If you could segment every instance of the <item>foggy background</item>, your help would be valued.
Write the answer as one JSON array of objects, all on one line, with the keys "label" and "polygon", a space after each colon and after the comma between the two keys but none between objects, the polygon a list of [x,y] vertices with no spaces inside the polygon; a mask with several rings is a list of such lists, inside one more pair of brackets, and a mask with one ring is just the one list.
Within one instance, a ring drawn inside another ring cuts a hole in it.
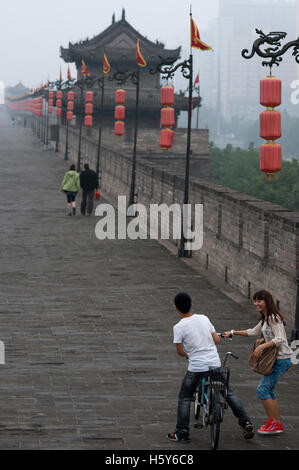
[{"label": "foggy background", "polygon": [[[27,88],[35,88],[49,80],[53,81],[59,77],[60,66],[65,80],[68,66],[60,58],[60,46],[68,47],[69,42],[75,43],[97,35],[111,25],[113,13],[117,22],[121,19],[123,7],[126,12],[126,20],[138,31],[152,41],[158,40],[164,43],[166,48],[173,49],[182,46],[181,58],[186,59],[190,53],[190,0],[154,0],[147,2],[136,0],[90,0],[86,2],[79,0],[53,0],[49,3],[42,0],[17,0],[13,2],[1,0],[0,57],[0,103],[3,88],[21,83]],[[194,64],[194,78],[200,72],[200,92],[202,99],[202,106],[198,115],[196,110],[193,116],[193,127],[209,128],[210,138],[218,147],[224,147],[229,143],[235,146],[247,147],[250,142],[259,143],[258,117],[261,110],[259,102],[259,80],[269,74],[269,69],[261,66],[261,57],[246,60],[241,57],[241,51],[246,47],[250,52],[254,41],[258,37],[254,28],[262,29],[266,34],[272,31],[284,31],[288,34],[282,45],[298,37],[299,27],[299,0],[193,0],[192,5],[193,18],[197,24],[202,40],[213,47],[214,51],[202,52],[193,48]],[[299,78],[298,67],[290,49],[285,55],[280,67],[273,67],[273,74],[283,80],[283,103],[279,110],[285,114],[283,121],[286,127],[293,127],[296,138],[299,124],[299,105],[291,104],[292,83]],[[174,81],[176,92],[187,89],[188,81],[178,72]],[[179,128],[187,125],[187,113],[180,113]],[[76,77],[76,66],[70,63],[72,77]],[[292,148],[286,157],[299,157]],[[102,58],[99,58],[99,68],[102,68]],[[293,148],[299,147],[295,141]]]}]

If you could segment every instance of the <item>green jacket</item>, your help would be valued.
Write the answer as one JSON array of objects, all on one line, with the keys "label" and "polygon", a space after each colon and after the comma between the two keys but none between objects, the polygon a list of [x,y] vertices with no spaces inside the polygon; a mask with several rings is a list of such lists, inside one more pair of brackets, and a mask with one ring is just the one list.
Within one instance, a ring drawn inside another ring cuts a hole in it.
[{"label": "green jacket", "polygon": [[80,190],[80,178],[79,174],[75,171],[70,170],[72,171],[68,171],[65,175],[62,183],[61,188],[62,191],[79,192]]}]

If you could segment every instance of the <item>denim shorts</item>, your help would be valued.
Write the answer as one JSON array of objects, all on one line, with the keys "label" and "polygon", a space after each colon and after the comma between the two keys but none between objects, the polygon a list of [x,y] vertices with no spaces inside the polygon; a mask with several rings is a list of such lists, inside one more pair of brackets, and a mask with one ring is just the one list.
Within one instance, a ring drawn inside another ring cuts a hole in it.
[{"label": "denim shorts", "polygon": [[259,384],[257,390],[259,399],[275,399],[276,397],[274,392],[279,378],[281,376],[291,367],[291,359],[277,359],[274,364],[273,368],[272,373],[268,375],[264,375]]}]

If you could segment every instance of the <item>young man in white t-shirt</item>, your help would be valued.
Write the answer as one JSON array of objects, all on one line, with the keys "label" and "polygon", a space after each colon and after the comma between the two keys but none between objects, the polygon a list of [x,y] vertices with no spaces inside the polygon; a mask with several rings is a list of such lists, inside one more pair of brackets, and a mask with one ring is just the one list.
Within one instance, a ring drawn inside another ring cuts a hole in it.
[{"label": "young man in white t-shirt", "polygon": [[[169,439],[175,441],[190,441],[189,434],[190,408],[191,402],[197,386],[207,374],[210,368],[219,368],[221,364],[216,345],[220,343],[220,339],[216,332],[214,327],[206,316],[202,315],[195,315],[191,313],[191,299],[188,294],[182,293],[176,296],[175,301],[175,305],[178,312],[182,318],[181,321],[174,326],[174,344],[176,344],[177,352],[180,356],[185,357],[189,360],[188,370],[182,383],[178,403],[176,432],[168,434]],[[227,401],[242,428],[244,438],[249,439],[254,436],[253,427],[249,419],[239,398],[229,388],[227,397]]]}]

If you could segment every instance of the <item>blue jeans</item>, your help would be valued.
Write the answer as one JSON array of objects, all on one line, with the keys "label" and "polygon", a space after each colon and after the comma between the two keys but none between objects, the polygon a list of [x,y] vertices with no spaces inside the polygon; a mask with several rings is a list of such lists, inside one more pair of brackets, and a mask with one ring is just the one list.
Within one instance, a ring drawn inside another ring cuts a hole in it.
[{"label": "blue jeans", "polygon": [[275,392],[275,388],[277,384],[279,377],[283,375],[291,366],[291,359],[277,359],[273,367],[272,373],[268,375],[264,375],[259,384],[257,390],[258,394],[258,398],[263,400],[268,399],[276,399]]},{"label": "blue jeans", "polygon": [[[179,394],[177,414],[177,425],[176,430],[189,435],[190,409],[192,399],[197,387],[208,374],[207,372],[193,372],[187,371],[182,383],[181,389]],[[241,426],[250,421],[240,400],[233,392],[230,388],[228,388],[227,401],[233,413]]]}]

